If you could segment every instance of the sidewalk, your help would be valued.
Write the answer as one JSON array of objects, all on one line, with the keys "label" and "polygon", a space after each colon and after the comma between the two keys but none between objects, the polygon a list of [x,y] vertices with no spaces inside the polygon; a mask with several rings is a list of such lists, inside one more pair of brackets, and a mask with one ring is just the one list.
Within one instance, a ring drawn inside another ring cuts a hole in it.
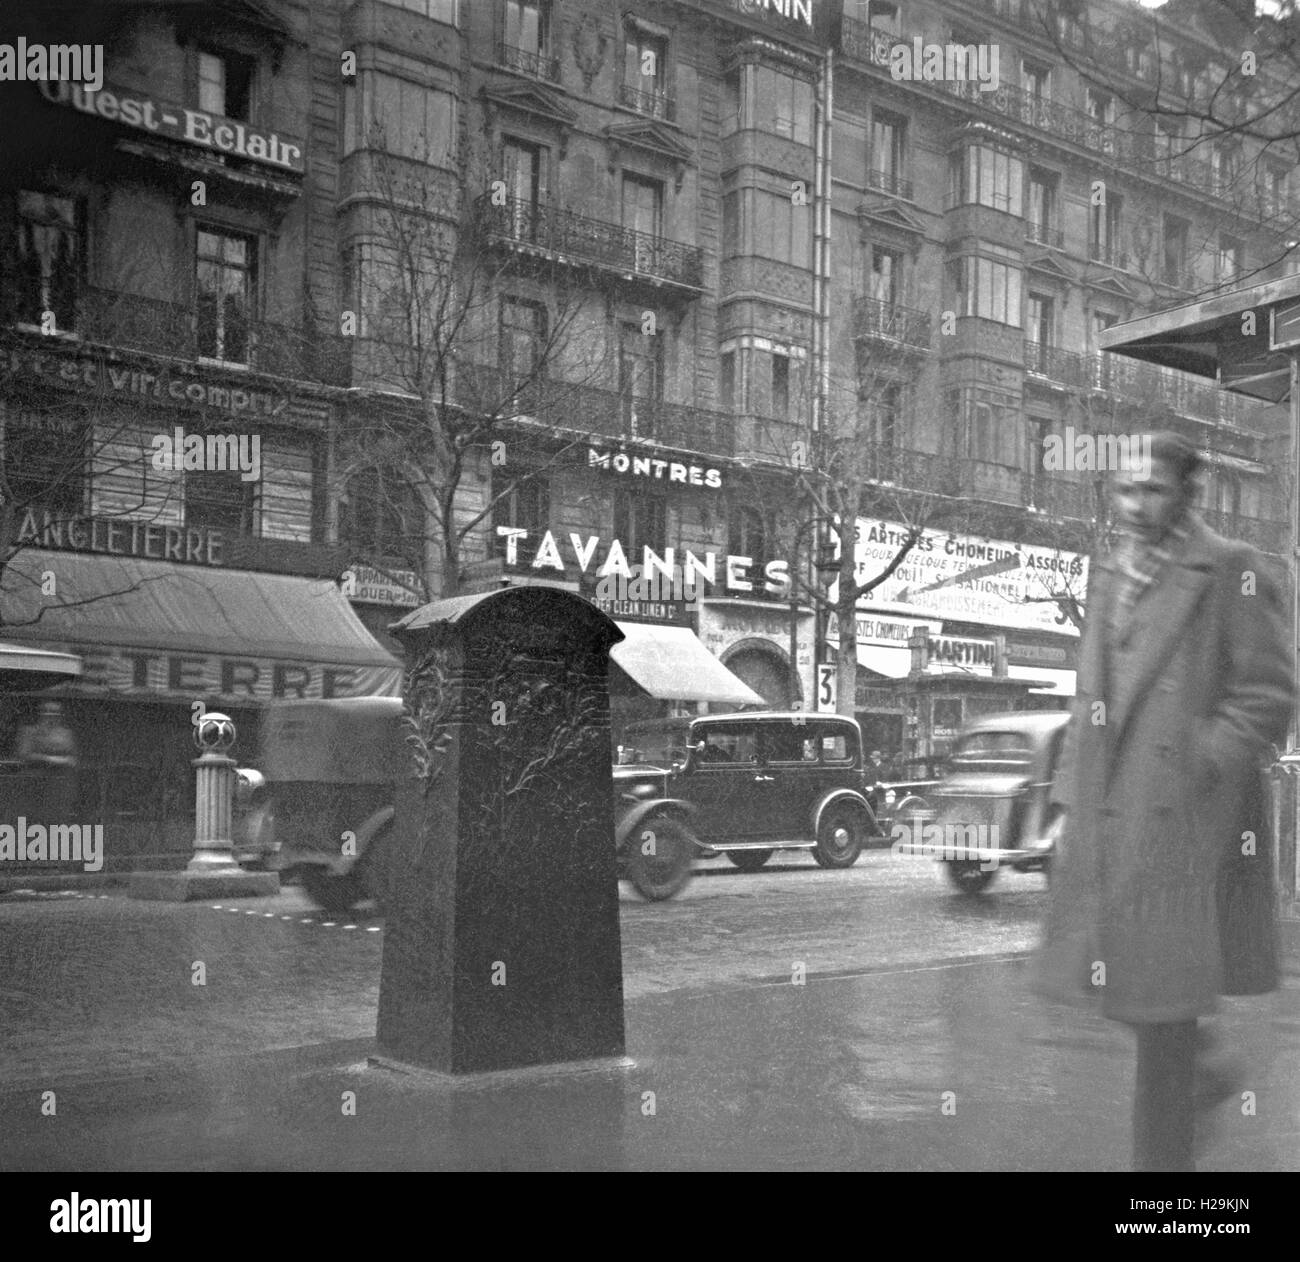
[{"label": "sidewalk", "polygon": [[[0,1169],[507,1169],[1126,1170],[1133,1053],[1124,1027],[1037,1002],[1025,991],[1025,959],[988,957],[837,976],[810,975],[804,987],[783,978],[732,990],[672,993],[636,999],[627,1005],[628,1067],[584,1073],[521,1071],[453,1083],[436,1075],[396,1073],[367,1061],[375,1049],[368,1038],[318,1043],[284,1052],[210,1062],[200,1069],[167,1064],[146,1075],[0,1086]],[[1300,1170],[1300,955],[1291,950],[1284,989],[1261,999],[1225,1000],[1217,1022],[1224,1046],[1240,1054],[1256,1104],[1255,1116],[1244,1116],[1234,1100],[1219,1110],[1200,1167],[1208,1171]],[[40,1091],[57,1091],[57,1117],[40,1116]],[[356,1115],[344,1115],[345,1092],[356,1092]]]}]

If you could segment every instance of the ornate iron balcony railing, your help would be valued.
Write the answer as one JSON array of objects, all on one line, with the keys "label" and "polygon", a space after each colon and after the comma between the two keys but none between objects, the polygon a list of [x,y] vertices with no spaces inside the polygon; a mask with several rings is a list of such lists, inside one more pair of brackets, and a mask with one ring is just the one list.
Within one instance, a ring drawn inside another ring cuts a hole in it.
[{"label": "ornate iron balcony railing", "polygon": [[503,42],[498,47],[498,64],[516,72],[555,83],[560,81],[560,59],[537,50],[530,50],[516,47]]},{"label": "ornate iron balcony railing", "polygon": [[481,223],[488,233],[504,242],[521,247],[535,247],[563,257],[625,273],[642,274],[698,290],[703,287],[703,249],[541,203],[514,198],[507,199],[503,205],[493,205],[491,194],[484,194],[477,203]]},{"label": "ornate iron balcony railing", "polygon": [[643,90],[623,83],[620,87],[620,103],[625,106],[651,118],[669,122],[676,122],[676,109],[675,100],[664,92]]},{"label": "ornate iron balcony railing", "polygon": [[898,304],[865,297],[854,300],[854,337],[873,339],[928,350],[931,345],[931,314]]}]

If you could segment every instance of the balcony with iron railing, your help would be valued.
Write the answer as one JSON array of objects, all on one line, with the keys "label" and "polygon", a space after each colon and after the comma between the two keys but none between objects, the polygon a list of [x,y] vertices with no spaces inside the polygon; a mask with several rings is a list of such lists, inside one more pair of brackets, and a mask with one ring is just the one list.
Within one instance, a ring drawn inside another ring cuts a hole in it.
[{"label": "balcony with iron railing", "polygon": [[[955,97],[997,116],[1029,126],[1040,132],[1109,158],[1140,175],[1175,181],[1207,194],[1231,198],[1232,192],[1215,181],[1210,163],[1187,152],[1160,152],[1170,144],[1160,145],[1153,129],[1131,130],[1113,122],[1099,119],[1082,109],[1052,101],[1005,82],[987,92],[977,80],[937,79],[904,81],[917,90]],[[895,44],[911,45],[892,33],[873,28],[858,20],[846,17],[843,21],[842,51],[846,56],[885,72],[889,71],[890,51]]]},{"label": "balcony with iron railing", "polygon": [[623,439],[729,458],[736,454],[736,419],[731,413],[585,384],[549,378],[521,381],[491,366],[458,365],[455,402],[463,408],[571,434],[587,434],[609,439]]},{"label": "balcony with iron railing", "polygon": [[1024,365],[1026,373],[1065,386],[1080,388],[1087,386],[1090,380],[1088,363],[1084,355],[1027,338],[1024,344]]},{"label": "balcony with iron railing", "polygon": [[541,254],[558,261],[599,268],[626,278],[638,278],[698,293],[704,288],[704,249],[547,204],[515,198],[505,199],[504,204],[494,204],[493,194],[483,194],[476,202],[479,226],[491,241],[525,253]]},{"label": "balcony with iron railing", "polygon": [[853,337],[920,350],[929,350],[931,345],[931,314],[899,304],[868,297],[860,297],[854,300],[853,313]]},{"label": "balcony with iron railing", "polygon": [[651,90],[647,91],[625,83],[620,85],[619,98],[621,105],[643,115],[657,120],[676,123],[676,101],[664,91]]},{"label": "balcony with iron railing", "polygon": [[1116,247],[1093,242],[1089,245],[1089,259],[1093,262],[1119,270],[1128,270],[1128,256],[1126,252]]},{"label": "balcony with iron railing", "polygon": [[[82,286],[60,322],[61,344],[78,342],[284,379],[331,385],[348,385],[347,339],[250,317],[231,301],[219,311],[215,303],[189,306],[103,287]],[[0,325],[25,328],[31,316],[21,298],[21,285],[11,285],[0,275]]]},{"label": "balcony with iron railing", "polygon": [[560,58],[541,51],[524,49],[503,42],[498,45],[497,59],[498,65],[517,73],[557,84],[560,80]]},{"label": "balcony with iron railing", "polygon": [[1027,241],[1058,249],[1064,249],[1064,235],[1063,231],[1029,219],[1025,225],[1025,236]]},{"label": "balcony with iron railing", "polygon": [[872,167],[867,172],[869,188],[883,192],[909,201],[913,200],[913,182],[905,178],[893,171]]}]

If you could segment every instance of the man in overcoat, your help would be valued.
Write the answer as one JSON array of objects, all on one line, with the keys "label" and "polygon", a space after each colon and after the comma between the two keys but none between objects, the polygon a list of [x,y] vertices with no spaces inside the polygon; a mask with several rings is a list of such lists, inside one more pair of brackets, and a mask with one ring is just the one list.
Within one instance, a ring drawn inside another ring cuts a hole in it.
[{"label": "man in overcoat", "polygon": [[1176,433],[1151,437],[1149,468],[1134,465],[1114,476],[1113,496],[1121,531],[1117,545],[1090,572],[1076,699],[1052,796],[1067,810],[1066,830],[1052,876],[1049,917],[1035,972],[1038,992],[1066,1002],[1091,994],[1107,1017],[1133,1025],[1138,1039],[1133,1121],[1136,1170],[1192,1170],[1196,1111],[1198,1019],[1213,1011],[1219,993],[1261,993],[1277,985],[1266,802],[1261,770],[1272,743],[1284,740],[1292,702],[1293,664],[1281,589],[1269,566],[1250,546],[1212,534],[1193,509],[1200,455]]}]

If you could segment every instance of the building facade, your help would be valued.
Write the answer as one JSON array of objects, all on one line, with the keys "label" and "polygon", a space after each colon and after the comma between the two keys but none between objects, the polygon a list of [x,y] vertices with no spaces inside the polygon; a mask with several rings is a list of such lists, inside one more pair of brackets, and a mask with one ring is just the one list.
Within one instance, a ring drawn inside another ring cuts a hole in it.
[{"label": "building facade", "polygon": [[[1275,413],[1176,373],[1111,361],[1095,340],[1111,324],[1283,266],[1294,217],[1293,170],[1229,136],[1201,144],[1123,106],[1155,78],[1208,90],[1222,54],[1192,5],[1165,5],[1158,47],[1140,5],[906,0],[483,0],[233,0],[217,5],[108,6],[94,18],[13,5],[0,41],[102,46],[104,82],[3,82],[9,127],[0,143],[0,422],[4,436],[2,638],[72,647],[91,663],[77,695],[88,728],[112,734],[108,707],[128,707],[144,745],[181,742],[193,703],[231,708],[250,725],[268,700],[396,688],[387,624],[424,599],[506,582],[555,582],[587,595],[671,655],[705,650],[769,705],[831,705],[834,634],[818,458],[831,436],[859,451],[858,577],[888,567],[908,526],[925,526],[905,564],[858,603],[856,712],[872,745],[907,754],[940,754],[956,728],[982,710],[1067,702],[1088,558],[1103,527],[1096,438],[1150,428],[1180,428],[1210,454],[1209,524],[1280,554],[1286,514],[1277,472],[1285,425]],[[182,835],[188,767],[165,790],[112,788],[149,775],[146,753],[119,775],[102,737],[95,807],[126,819],[143,792],[157,850]],[[628,677],[616,691],[627,716],[686,703],[692,674],[685,658],[675,688]],[[987,81],[924,73],[926,47],[979,49]]]}]

